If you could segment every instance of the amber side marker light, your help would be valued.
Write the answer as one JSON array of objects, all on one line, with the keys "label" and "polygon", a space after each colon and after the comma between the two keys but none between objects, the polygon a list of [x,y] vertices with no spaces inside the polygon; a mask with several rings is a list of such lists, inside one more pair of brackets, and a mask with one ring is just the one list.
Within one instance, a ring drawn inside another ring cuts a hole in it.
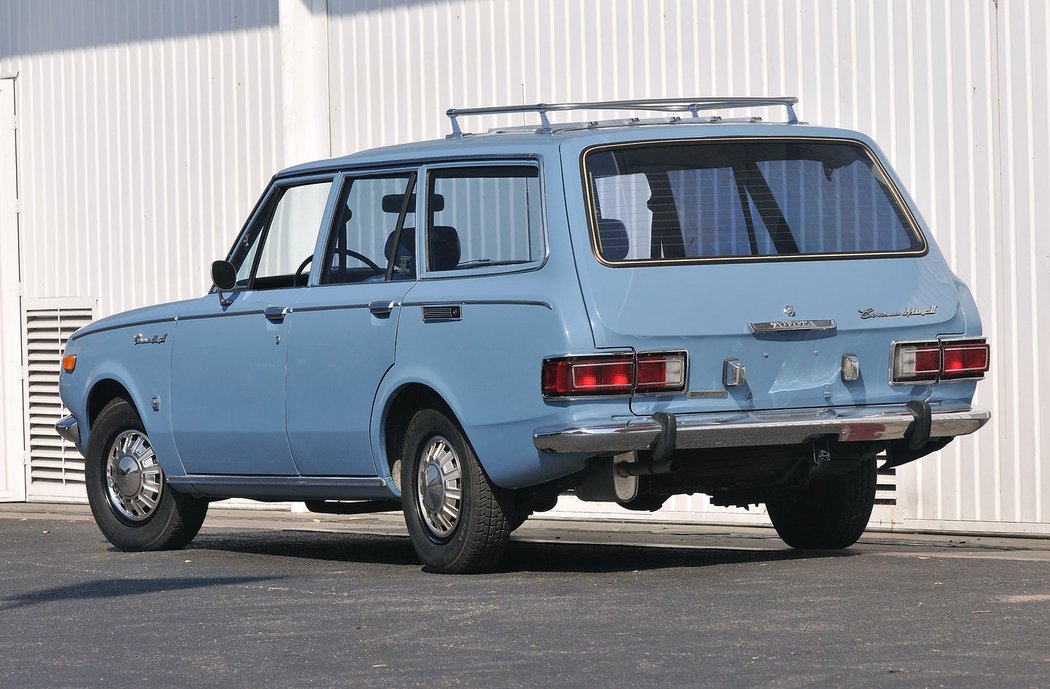
[{"label": "amber side marker light", "polygon": [[67,373],[72,373],[75,369],[76,365],[77,357],[76,355],[65,355],[62,360],[62,369]]}]

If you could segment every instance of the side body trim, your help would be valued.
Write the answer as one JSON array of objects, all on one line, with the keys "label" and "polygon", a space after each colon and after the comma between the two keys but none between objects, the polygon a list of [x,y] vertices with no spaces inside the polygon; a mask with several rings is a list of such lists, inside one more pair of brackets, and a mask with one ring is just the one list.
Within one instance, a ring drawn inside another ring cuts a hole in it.
[{"label": "side body trim", "polygon": [[217,475],[191,474],[183,476],[169,476],[166,480],[173,489],[202,497],[226,498],[239,497],[268,501],[319,499],[391,499],[393,493],[383,477],[322,477]]}]

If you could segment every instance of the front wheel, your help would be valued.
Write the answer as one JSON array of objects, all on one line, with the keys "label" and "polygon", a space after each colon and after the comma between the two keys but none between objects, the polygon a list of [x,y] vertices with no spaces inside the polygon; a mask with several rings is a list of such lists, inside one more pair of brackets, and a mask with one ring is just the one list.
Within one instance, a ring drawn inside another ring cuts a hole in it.
[{"label": "front wheel", "polygon": [[872,457],[850,472],[808,487],[784,498],[767,502],[766,506],[770,519],[783,541],[792,547],[802,549],[841,549],[851,546],[860,538],[868,523],[874,503],[876,487],[876,460]]},{"label": "front wheel", "polygon": [[442,573],[472,573],[490,570],[498,564],[514,526],[511,496],[490,483],[465,436],[456,424],[440,411],[428,409],[416,413],[406,431],[401,470],[402,502],[407,527],[417,554],[429,570]]},{"label": "front wheel", "polygon": [[206,501],[171,490],[141,421],[134,408],[124,399],[114,399],[101,411],[93,426],[86,454],[85,475],[89,503],[96,522],[105,537],[118,549],[128,551],[177,549],[189,543],[198,532],[205,518],[208,505]]}]

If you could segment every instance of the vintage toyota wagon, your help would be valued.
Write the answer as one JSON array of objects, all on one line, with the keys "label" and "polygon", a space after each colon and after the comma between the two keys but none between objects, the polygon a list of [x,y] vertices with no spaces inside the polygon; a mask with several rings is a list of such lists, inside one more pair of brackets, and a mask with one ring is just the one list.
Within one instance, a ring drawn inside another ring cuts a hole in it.
[{"label": "vintage toyota wagon", "polygon": [[[703,492],[720,505],[764,504],[783,541],[797,548],[846,548],[866,527],[874,501],[877,455],[893,467],[917,459],[984,425],[990,414],[970,404],[991,357],[973,298],[939,253],[915,206],[875,144],[860,133],[804,125],[788,99],[693,99],[526,106],[450,111],[452,134],[443,140],[385,148],[293,167],[274,176],[225,258],[212,264],[213,290],[200,298],[113,315],[81,329],[70,339],[62,365],[61,395],[71,414],[57,427],[86,457],[87,494],[100,529],[118,549],[145,550],[180,547],[196,535],[211,501],[232,497],[304,501],[311,511],[346,513],[402,509],[418,557],[435,572],[471,572],[495,567],[511,532],[533,513],[551,509],[564,492],[637,510],[656,510],[672,495]],[[458,118],[512,112],[539,115],[539,125],[464,134]],[[651,111],[643,118],[552,125],[548,112],[580,110]],[[720,118],[710,112],[760,106],[787,110],[784,122]]]}]

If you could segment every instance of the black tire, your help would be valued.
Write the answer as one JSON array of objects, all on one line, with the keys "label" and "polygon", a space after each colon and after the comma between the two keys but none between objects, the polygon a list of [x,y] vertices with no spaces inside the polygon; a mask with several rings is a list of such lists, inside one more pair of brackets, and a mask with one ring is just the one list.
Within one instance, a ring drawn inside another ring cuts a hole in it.
[{"label": "black tire", "polygon": [[860,538],[868,523],[874,503],[876,484],[876,462],[873,457],[849,473],[816,484],[785,498],[767,502],[766,506],[770,518],[779,536],[791,547],[801,549],[841,549],[851,546]]},{"label": "black tire", "polygon": [[107,464],[118,439],[141,437],[148,443],[144,427],[134,408],[126,400],[117,398],[112,401],[101,411],[92,428],[86,455],[85,476],[89,503],[96,522],[103,534],[116,548],[126,551],[144,551],[176,549],[187,545],[199,531],[206,515],[208,506],[207,501],[177,492],[168,486],[159,465],[150,460],[149,470],[140,471],[141,476],[149,475],[159,493],[152,498],[156,504],[141,514],[128,516],[126,503],[122,502],[115,484],[111,487]]},{"label": "black tire", "polygon": [[[417,413],[409,423],[403,448],[401,474],[402,498],[405,520],[415,550],[428,571],[453,574],[485,572],[497,567],[516,522],[511,495],[490,483],[468,441],[458,425],[441,412],[427,408]],[[439,450],[446,447],[452,451],[459,475],[458,488],[460,497],[457,504],[452,496],[456,490],[447,472],[439,475],[441,486],[431,482],[436,487],[430,495],[431,501],[438,500],[439,504],[458,509],[458,516],[451,525],[438,522],[433,510],[427,508],[424,492],[420,487],[420,468],[429,466],[431,473],[441,470],[428,457],[432,449]],[[438,490],[441,498],[433,497]]]}]

